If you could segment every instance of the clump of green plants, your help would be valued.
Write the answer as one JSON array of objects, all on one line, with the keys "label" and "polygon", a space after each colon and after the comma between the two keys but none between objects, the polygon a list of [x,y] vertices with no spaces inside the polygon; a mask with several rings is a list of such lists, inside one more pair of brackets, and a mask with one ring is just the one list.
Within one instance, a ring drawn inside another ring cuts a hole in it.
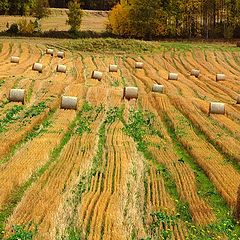
[{"label": "clump of green plants", "polygon": [[[26,225],[15,225],[11,228],[13,228],[13,232],[15,232],[7,239],[10,240],[32,240],[34,235],[37,233],[37,229],[36,225],[34,230],[26,230],[25,228],[29,227]],[[28,225],[30,225],[29,223]]]},{"label": "clump of green plants", "polygon": [[24,117],[22,118],[30,118],[40,115],[47,107],[46,103],[45,102],[41,102],[36,105],[34,105],[24,113]]},{"label": "clump of green plants", "polygon": [[95,121],[98,116],[104,109],[103,105],[98,106],[100,107],[95,107],[86,102],[85,102],[80,112],[81,113],[76,123],[75,133],[81,135],[85,132],[91,133],[90,125]]},{"label": "clump of green plants", "polygon": [[12,123],[16,120],[20,119],[20,117],[19,113],[23,110],[23,106],[14,105],[11,109],[7,111],[5,116],[4,118],[0,120],[0,132],[3,132],[7,130],[7,126]]},{"label": "clump of green plants", "polygon": [[[174,226],[177,224],[176,221],[178,218],[177,216],[173,215],[169,215],[165,213],[161,212],[155,212],[151,214],[153,220],[150,227],[151,231],[151,235],[156,235],[154,236],[160,235],[161,239],[171,239],[172,233],[171,229],[169,228]],[[159,228],[161,224],[163,229],[159,231]]]}]

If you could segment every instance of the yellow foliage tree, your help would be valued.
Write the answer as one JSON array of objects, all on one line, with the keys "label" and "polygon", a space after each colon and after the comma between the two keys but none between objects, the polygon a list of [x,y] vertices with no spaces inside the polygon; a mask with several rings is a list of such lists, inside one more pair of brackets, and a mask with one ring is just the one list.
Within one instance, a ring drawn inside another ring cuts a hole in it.
[{"label": "yellow foliage tree", "polygon": [[124,1],[121,2],[114,7],[113,8],[109,15],[109,21],[110,23],[108,27],[109,27],[113,34],[124,36],[129,35],[130,35],[131,31],[130,25],[129,16],[130,5],[128,4]]}]

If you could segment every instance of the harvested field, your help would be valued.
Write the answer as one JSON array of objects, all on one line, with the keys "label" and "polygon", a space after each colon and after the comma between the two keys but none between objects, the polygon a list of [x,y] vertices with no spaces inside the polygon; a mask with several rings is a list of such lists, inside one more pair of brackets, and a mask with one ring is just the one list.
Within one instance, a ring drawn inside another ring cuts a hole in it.
[{"label": "harvested field", "polygon": [[[84,13],[82,21],[81,30],[84,31],[93,31],[100,32],[105,31],[108,20],[108,12],[101,11],[85,10]],[[68,9],[50,9],[50,15],[47,17],[41,20],[41,25],[42,31],[68,31],[69,27],[66,23],[67,18],[67,13]],[[12,23],[16,23],[20,20],[23,19],[27,19],[28,21],[32,20],[33,21],[36,19],[32,17],[10,16],[2,16],[1,14],[0,19],[0,31],[4,31],[8,29],[7,28],[6,26],[8,22],[10,26]]]},{"label": "harvested field", "polygon": [[[139,41],[106,39],[82,40],[26,39],[22,38],[10,39],[0,39],[0,180],[0,239],[12,239],[20,233],[33,239],[42,240],[69,239],[176,239],[240,239],[240,224],[234,220],[234,211],[237,200],[237,191],[240,184],[240,106],[235,103],[240,93],[240,66],[239,49],[227,44],[173,43],[142,42],[143,48],[139,48]],[[7,101],[10,89],[25,89],[25,103]],[[61,96],[69,96],[77,98],[77,109],[61,109]],[[209,114],[209,102],[225,103],[225,114]],[[138,88],[138,98],[123,99],[123,87]],[[48,47],[56,51],[64,51],[65,55],[63,59],[45,53]],[[42,73],[31,70],[34,62],[42,63],[43,67]],[[155,84],[164,85],[164,92],[153,92],[151,87]],[[103,73],[101,81],[92,78],[92,71],[99,71]],[[64,65],[68,70],[63,74],[56,71],[57,65]],[[167,80],[170,72],[178,74],[178,80]],[[223,81],[216,81],[217,73],[223,73],[227,78]],[[20,57],[20,62],[16,64],[10,62],[11,56]],[[192,69],[198,69],[200,73],[199,77],[191,76]],[[109,65],[117,65],[117,71],[109,72]],[[143,62],[143,68],[135,68],[135,62]],[[105,49],[114,42],[113,49]],[[93,46],[99,47],[95,52]],[[63,10],[60,15],[66,14]]]}]

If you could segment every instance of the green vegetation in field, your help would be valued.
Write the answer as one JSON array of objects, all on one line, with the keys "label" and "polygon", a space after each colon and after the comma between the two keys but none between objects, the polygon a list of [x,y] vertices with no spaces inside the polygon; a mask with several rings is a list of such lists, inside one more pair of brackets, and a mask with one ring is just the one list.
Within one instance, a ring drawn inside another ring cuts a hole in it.
[{"label": "green vegetation in field", "polygon": [[30,102],[31,97],[33,92],[33,88],[36,80],[32,80],[31,83],[30,87],[28,91],[27,98],[27,102]]},{"label": "green vegetation in field", "polygon": [[[8,202],[9,203],[5,205],[0,212],[0,239],[4,238],[3,237],[6,222],[8,218],[13,212],[18,203],[20,202],[26,190],[43,175],[50,166],[51,165],[58,160],[62,150],[64,147],[69,141],[71,137],[74,133],[74,130],[76,126],[76,122],[79,117],[80,114],[78,114],[74,121],[70,124],[67,132],[66,132],[61,140],[59,145],[55,148],[53,150],[51,154],[47,163],[31,175],[31,177],[22,185],[17,188],[13,193],[10,198]],[[47,119],[44,125],[49,126],[49,122],[48,119]],[[26,137],[31,139],[32,135],[30,133],[30,135]],[[42,130],[36,130],[40,135],[41,131]]]},{"label": "green vegetation in field", "polygon": [[63,42],[64,47],[74,51],[83,51],[103,53],[113,53],[111,52],[120,53],[139,53],[137,54],[146,53],[151,53],[175,51],[177,54],[178,51],[183,52],[197,50],[210,50],[232,52],[239,52],[240,48],[228,43],[214,43],[202,42],[186,41],[188,40],[182,41],[173,41],[169,42],[163,41],[143,41],[131,39],[125,39],[103,38],[91,38],[87,39],[81,39],[69,41],[67,42]]},{"label": "green vegetation in field", "polygon": [[104,109],[103,105],[101,105],[98,107],[94,107],[88,103],[86,102],[85,102],[80,112],[81,113],[76,123],[75,133],[80,134],[78,135],[83,135],[84,132],[88,132],[89,133],[91,132],[90,125],[95,121],[98,116]]},{"label": "green vegetation in field", "polygon": [[13,123],[15,121],[20,119],[20,113],[23,109],[24,108],[21,104],[20,106],[18,105],[14,105],[11,109],[6,112],[5,117],[0,120],[0,133],[6,131],[8,126],[9,125]]},{"label": "green vegetation in field", "polygon": [[13,229],[14,233],[6,240],[32,240],[34,235],[37,233],[37,227],[36,225],[34,230],[25,230],[25,228],[29,228],[30,226],[32,224],[29,224],[29,226],[23,225],[25,226],[19,225],[17,225],[13,226]]},{"label": "green vegetation in field", "polygon": [[[164,114],[164,123],[172,140],[174,144],[174,149],[179,158],[185,163],[185,162],[190,165],[195,174],[198,192],[199,196],[206,200],[214,212],[217,218],[216,222],[205,227],[200,227],[192,225],[188,221],[189,229],[191,230],[187,239],[199,239],[203,240],[210,237],[214,239],[224,234],[230,238],[228,239],[239,239],[236,237],[240,235],[240,227],[233,218],[232,213],[229,209],[226,203],[213,184],[200,167],[196,163],[193,157],[190,156],[187,151],[178,139],[182,137],[182,131],[186,136],[184,125],[191,126],[192,129],[191,122],[183,116],[180,118],[179,116],[179,122],[181,123],[182,129],[179,134],[179,128],[174,128],[168,116]],[[199,132],[198,136],[204,137],[202,133]]]},{"label": "green vegetation in field", "polygon": [[41,102],[36,105],[33,105],[31,108],[26,110],[24,114],[23,118],[32,118],[41,114],[47,107],[46,102]]},{"label": "green vegetation in field", "polygon": [[1,87],[5,84],[6,80],[5,79],[1,79],[0,82],[0,87]]}]

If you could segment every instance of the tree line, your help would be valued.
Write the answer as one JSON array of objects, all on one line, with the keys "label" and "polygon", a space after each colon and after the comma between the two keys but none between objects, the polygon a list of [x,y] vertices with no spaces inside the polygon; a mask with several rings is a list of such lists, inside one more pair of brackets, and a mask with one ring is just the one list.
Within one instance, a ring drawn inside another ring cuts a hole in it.
[{"label": "tree line", "polygon": [[212,38],[225,38],[240,37],[240,0],[121,0],[113,9],[110,14],[110,20],[109,29],[114,33],[122,36],[144,38],[150,39],[156,37],[178,37],[191,38],[195,37]]},{"label": "tree line", "polygon": [[[33,9],[37,2],[44,2],[44,4],[50,6],[48,7],[57,8],[67,8],[70,1],[71,0],[0,0],[0,13],[1,15],[5,14],[14,15],[28,15],[32,13],[32,9]],[[79,3],[80,3],[82,8],[84,9],[103,10],[109,10],[118,2],[120,1],[116,0],[80,0]]]}]

